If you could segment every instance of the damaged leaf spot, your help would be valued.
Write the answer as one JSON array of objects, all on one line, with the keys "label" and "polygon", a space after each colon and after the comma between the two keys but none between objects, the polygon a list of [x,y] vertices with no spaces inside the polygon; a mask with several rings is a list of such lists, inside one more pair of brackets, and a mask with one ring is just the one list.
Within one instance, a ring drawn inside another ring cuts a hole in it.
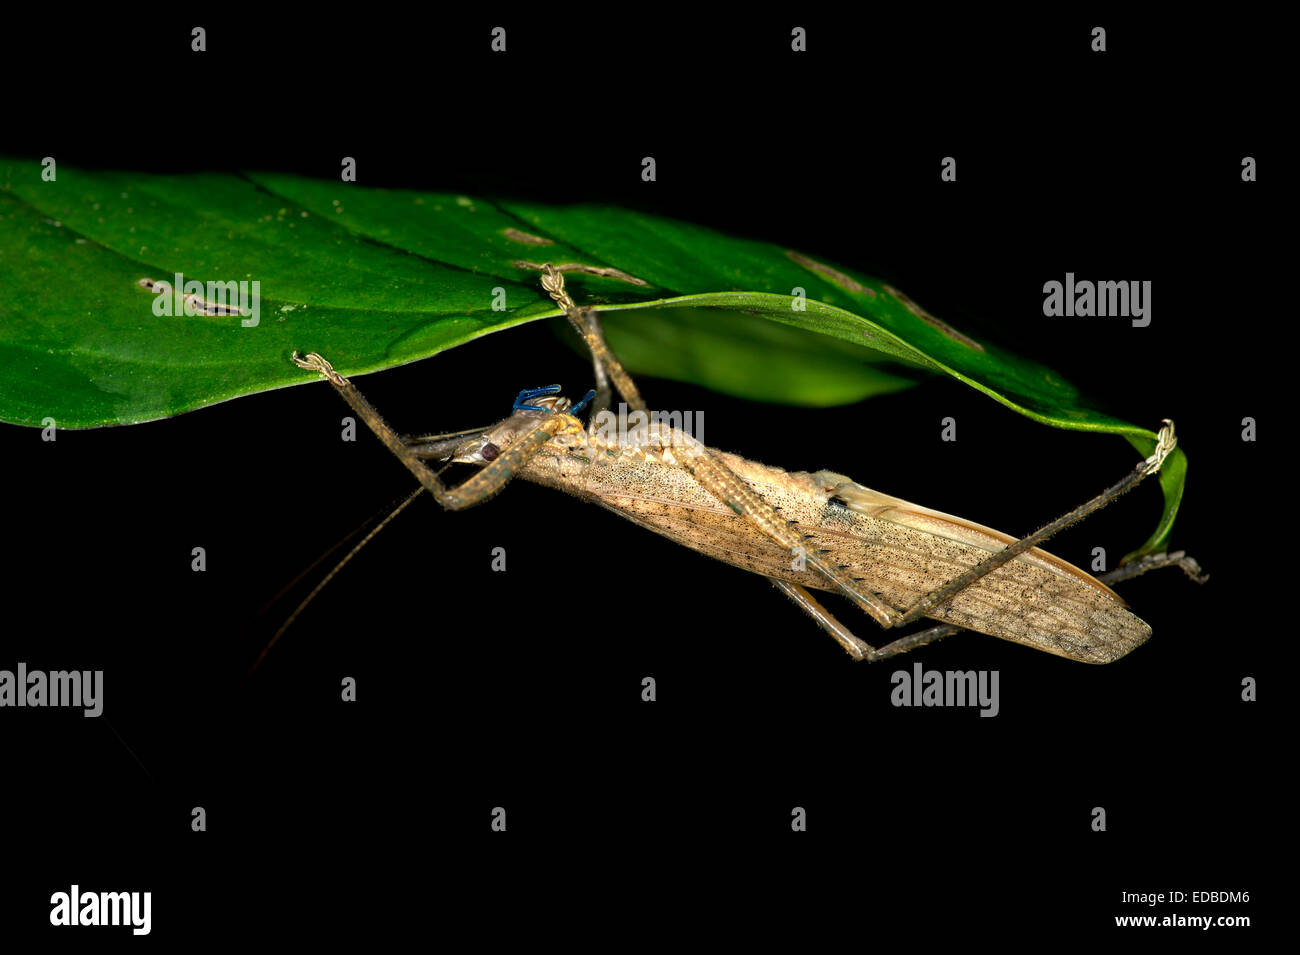
[{"label": "damaged leaf spot", "polygon": [[861,284],[849,276],[798,252],[787,250],[786,256],[801,266],[823,277],[847,291],[864,294],[873,297],[877,294],[874,290]]},{"label": "damaged leaf spot", "polygon": [[207,302],[199,296],[191,294],[185,294],[182,299],[188,304],[193,306],[200,314],[211,316],[234,315],[241,315],[245,314],[238,306]]},{"label": "damaged leaf spot", "polygon": [[[237,305],[230,305],[207,301],[199,295],[191,293],[184,293],[181,298],[184,304],[194,309],[195,313],[206,316],[226,316],[230,315],[243,316],[247,314]],[[172,290],[170,284],[165,282],[160,283],[146,276],[136,283],[141,287],[159,294],[167,294],[156,287],[160,284],[168,291]]]},{"label": "damaged leaf spot", "polygon": [[553,240],[521,231],[514,228],[507,228],[504,233],[506,237],[514,241],[537,245],[548,245],[553,244]]},{"label": "damaged leaf spot", "polygon": [[[617,268],[592,266],[578,263],[563,263],[552,266],[559,272],[573,272],[615,279],[639,286],[649,287],[649,283]],[[545,264],[539,264],[516,259],[511,265],[517,268],[540,271],[545,268]]]},{"label": "damaged leaf spot", "polygon": [[914,302],[908,296],[888,285],[883,287],[913,314],[948,337],[980,352],[984,352],[985,348],[979,343],[931,315]]}]

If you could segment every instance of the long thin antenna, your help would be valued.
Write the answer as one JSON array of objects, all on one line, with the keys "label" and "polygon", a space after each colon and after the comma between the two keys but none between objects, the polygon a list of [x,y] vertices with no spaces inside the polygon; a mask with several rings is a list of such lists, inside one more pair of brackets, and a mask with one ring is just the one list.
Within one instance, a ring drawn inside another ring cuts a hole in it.
[{"label": "long thin antenna", "polygon": [[407,497],[348,552],[297,606],[291,614],[275,633],[248,671],[250,675],[257,669],[273,647],[303,611],[319,593],[358,552],[389,523],[423,492],[424,488],[420,486],[413,490]]},{"label": "long thin antenna", "polygon": [[265,615],[274,607],[307,576],[314,572],[317,568],[364,532],[368,531],[378,521],[384,516],[391,514],[395,503],[391,502],[382,508],[377,510],[346,535],[321,554],[281,588],[258,609],[255,616],[260,618]]}]

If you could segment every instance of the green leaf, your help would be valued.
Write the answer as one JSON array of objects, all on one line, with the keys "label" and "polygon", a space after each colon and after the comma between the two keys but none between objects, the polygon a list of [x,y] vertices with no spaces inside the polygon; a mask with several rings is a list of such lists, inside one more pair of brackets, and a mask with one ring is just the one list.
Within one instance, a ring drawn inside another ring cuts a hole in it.
[{"label": "green leaf", "polygon": [[[64,429],[144,422],[269,389],[317,380],[288,360],[293,350],[321,352],[344,374],[361,374],[424,358],[486,334],[561,313],[540,289],[537,268],[545,261],[607,273],[565,272],[575,300],[601,307],[610,343],[633,373],[669,377],[760,400],[827,407],[908,386],[920,371],[952,375],[1033,420],[1060,427],[1120,434],[1149,455],[1155,434],[1086,407],[1076,389],[1045,368],[957,332],[881,281],[773,244],[726,236],[698,226],[617,208],[589,205],[553,206],[424,192],[376,189],[274,173],[159,175],[59,167],[56,182],[44,181],[36,161],[0,161],[0,420],[37,427],[49,417]],[[172,281],[174,273],[198,282],[257,282],[257,309],[247,314],[155,314],[160,299],[141,280]],[[1161,473],[1166,505],[1158,530],[1137,554],[1162,549],[1181,498],[1186,461],[1178,450]]]}]

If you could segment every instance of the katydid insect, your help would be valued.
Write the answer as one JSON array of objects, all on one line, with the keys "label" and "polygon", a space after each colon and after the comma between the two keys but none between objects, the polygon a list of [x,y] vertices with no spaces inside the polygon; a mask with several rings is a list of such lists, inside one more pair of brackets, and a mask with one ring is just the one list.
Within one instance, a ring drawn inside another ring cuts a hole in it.
[{"label": "katydid insect", "polygon": [[[1145,642],[1152,632],[1103,581],[1036,547],[1051,535],[1088,515],[1157,471],[1176,443],[1173,422],[1165,420],[1154,453],[1118,484],[1019,542],[990,528],[883,494],[829,471],[791,473],[704,446],[686,432],[650,417],[633,381],[605,343],[596,312],[578,307],[566,291],[563,275],[548,263],[542,267],[542,285],[586,342],[592,355],[597,387],[576,407],[553,386],[520,392],[510,416],[492,427],[447,435],[404,437],[395,433],[353,385],[319,354],[292,355],[296,365],[322,374],[372,430],[447,510],[459,510],[488,500],[515,477],[549,486],[598,504],[668,538],[737,567],[767,577],[858,660],[875,662],[967,628],[1082,662],[1109,663]],[[841,592],[885,628],[897,628],[928,616],[945,624],[875,648],[851,632],[809,593],[809,588]],[[597,426],[609,404],[611,382],[632,411],[646,414],[643,427],[612,439]],[[1172,564],[1199,580],[1196,562],[1180,553],[1155,555],[1105,576],[1112,582]],[[457,487],[445,486],[428,461],[481,465],[480,471]],[[588,426],[576,416],[593,401]]]}]

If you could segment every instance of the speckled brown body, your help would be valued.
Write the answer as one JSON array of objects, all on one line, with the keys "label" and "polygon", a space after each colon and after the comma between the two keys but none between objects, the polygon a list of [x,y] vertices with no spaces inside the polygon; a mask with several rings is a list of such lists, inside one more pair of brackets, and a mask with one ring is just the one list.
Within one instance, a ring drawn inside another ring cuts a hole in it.
[{"label": "speckled brown body", "polygon": [[[900,611],[1015,539],[997,531],[876,492],[833,472],[788,472],[710,448],[707,452],[789,522],[790,537],[812,554],[824,549],[826,560]],[[741,569],[821,590],[836,589],[826,577],[812,569],[799,570],[783,533],[777,541],[737,513],[691,473],[692,440],[653,425],[647,439],[632,447],[598,444],[584,435],[546,445],[517,475],[597,503],[649,529]],[[1114,592],[1079,568],[1035,548],[984,577],[930,614],[933,618],[1084,662],[1104,663],[1119,658],[1149,638],[1152,629],[1132,613]]]}]

